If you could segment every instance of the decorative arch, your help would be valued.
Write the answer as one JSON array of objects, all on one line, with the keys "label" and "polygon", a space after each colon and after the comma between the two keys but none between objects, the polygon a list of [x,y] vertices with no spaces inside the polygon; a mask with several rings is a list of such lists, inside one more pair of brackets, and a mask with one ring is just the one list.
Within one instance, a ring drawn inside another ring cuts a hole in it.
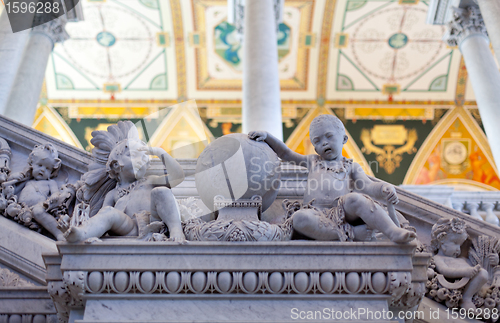
[{"label": "decorative arch", "polygon": [[500,190],[500,180],[486,136],[469,112],[463,106],[458,106],[448,112],[438,123],[426,139],[417,153],[406,174],[403,184],[415,185],[422,184],[449,185],[461,190]]},{"label": "decorative arch", "polygon": [[[309,127],[312,120],[320,114],[329,114],[335,116],[335,114],[329,108],[318,108],[320,107],[310,110],[295,129],[288,139],[286,143],[289,148],[296,152],[304,155],[315,154],[314,149],[309,139]],[[346,131],[349,138],[348,142],[344,145],[342,153],[346,157],[351,158],[359,164],[360,164],[367,175],[373,176],[373,173],[362,153],[347,130]]]},{"label": "decorative arch", "polygon": [[33,124],[32,123],[32,128],[51,136],[64,142],[77,147],[83,149],[82,145],[68,125],[56,111],[50,107],[44,106],[39,108],[36,118]]},{"label": "decorative arch", "polygon": [[198,114],[196,108],[184,104],[180,104],[171,111],[161,123],[151,137],[150,142],[151,146],[161,147],[175,158],[197,158],[206,146],[213,139],[213,135]]}]

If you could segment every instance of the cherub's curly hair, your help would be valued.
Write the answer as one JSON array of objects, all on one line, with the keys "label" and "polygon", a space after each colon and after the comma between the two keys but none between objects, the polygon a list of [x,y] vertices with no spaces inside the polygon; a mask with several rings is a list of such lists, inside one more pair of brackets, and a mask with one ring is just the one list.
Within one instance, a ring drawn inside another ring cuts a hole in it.
[{"label": "cherub's curly hair", "polygon": [[29,155],[28,160],[29,170],[28,168],[29,175],[31,178],[31,173],[33,166],[33,160],[38,157],[39,158],[45,154],[49,154],[54,161],[54,165],[51,174],[51,178],[56,177],[58,173],[61,166],[61,161],[58,157],[58,153],[56,148],[50,143],[43,145],[36,145],[32,151]]},{"label": "cherub's curly hair", "polygon": [[333,115],[327,114],[322,114],[313,119],[310,125],[309,129],[310,133],[314,126],[315,126],[322,122],[326,122],[331,124],[337,129],[341,131],[345,134],[345,127],[341,120],[337,117]]},{"label": "cherub's curly hair", "polygon": [[460,234],[467,233],[466,229],[467,227],[466,223],[464,220],[457,218],[448,219],[442,218],[435,224],[433,226],[431,230],[431,248],[433,252],[437,252],[439,248],[439,243],[445,239],[449,233],[453,233]]}]

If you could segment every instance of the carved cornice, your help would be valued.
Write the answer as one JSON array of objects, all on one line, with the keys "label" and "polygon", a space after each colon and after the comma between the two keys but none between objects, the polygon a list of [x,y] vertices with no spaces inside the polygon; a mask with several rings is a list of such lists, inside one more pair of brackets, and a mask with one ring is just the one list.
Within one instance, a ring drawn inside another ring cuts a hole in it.
[{"label": "carved cornice", "polygon": [[67,20],[64,15],[58,18],[32,28],[32,33],[39,33],[44,35],[50,38],[53,44],[60,42],[64,42],[66,40],[70,38],[69,34],[66,32],[65,27]]},{"label": "carved cornice", "polygon": [[469,7],[466,9],[454,8],[453,20],[448,23],[447,30],[443,38],[444,41],[451,47],[459,46],[466,38],[472,35],[480,35],[488,39],[486,28],[481,14],[478,7]]}]

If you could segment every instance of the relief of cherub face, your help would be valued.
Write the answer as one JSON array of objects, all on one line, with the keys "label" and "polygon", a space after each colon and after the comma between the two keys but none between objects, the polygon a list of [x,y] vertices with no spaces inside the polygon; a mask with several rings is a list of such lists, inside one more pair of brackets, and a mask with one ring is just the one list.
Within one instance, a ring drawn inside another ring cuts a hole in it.
[{"label": "relief of cherub face", "polygon": [[461,252],[461,246],[467,239],[467,233],[461,233],[449,232],[443,239],[439,244],[439,249],[443,255],[456,258],[460,256]]},{"label": "relief of cherub face", "polygon": [[35,156],[31,157],[32,177],[37,180],[47,180],[51,178],[53,171],[59,167],[60,163],[58,159],[53,158],[49,152],[44,153],[40,153]]},{"label": "relief of cherub face", "polygon": [[344,132],[337,128],[332,124],[326,121],[322,121],[314,126],[311,130],[310,133],[311,142],[314,146],[315,150],[323,159],[328,160],[336,160],[342,156],[342,150],[343,146],[347,141],[348,137]]}]

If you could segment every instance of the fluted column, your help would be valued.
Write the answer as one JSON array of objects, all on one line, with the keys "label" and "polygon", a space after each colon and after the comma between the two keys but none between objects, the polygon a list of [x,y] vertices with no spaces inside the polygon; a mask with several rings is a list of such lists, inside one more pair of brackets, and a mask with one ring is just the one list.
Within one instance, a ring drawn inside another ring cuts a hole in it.
[{"label": "fluted column", "polygon": [[243,73],[243,104],[242,115],[243,132],[247,133],[253,130],[266,130],[279,139],[283,139],[279,76],[278,72],[278,56],[277,43],[276,20],[273,0],[252,0],[245,1],[244,18],[244,44]]},{"label": "fluted column", "polygon": [[478,3],[487,31],[498,61],[500,64],[500,1],[496,0],[474,0]]},{"label": "fluted column", "polygon": [[30,32],[26,30],[14,34],[12,31],[8,16],[6,10],[3,10],[0,15],[0,114],[4,114],[10,94],[13,88],[18,70],[22,59],[25,48],[29,38]]},{"label": "fluted column", "polygon": [[489,41],[484,22],[478,8],[470,7],[466,10],[458,8],[454,15],[454,20],[449,23],[447,32],[444,39],[450,46],[458,46],[463,56],[474,92],[481,117],[496,164],[500,167],[500,73],[489,48]]},{"label": "fluted column", "polygon": [[31,29],[30,35],[15,81],[14,85],[8,100],[4,115],[28,126],[33,123],[49,57],[54,47],[55,43],[64,41],[69,38],[64,28],[67,21],[64,16]]}]

